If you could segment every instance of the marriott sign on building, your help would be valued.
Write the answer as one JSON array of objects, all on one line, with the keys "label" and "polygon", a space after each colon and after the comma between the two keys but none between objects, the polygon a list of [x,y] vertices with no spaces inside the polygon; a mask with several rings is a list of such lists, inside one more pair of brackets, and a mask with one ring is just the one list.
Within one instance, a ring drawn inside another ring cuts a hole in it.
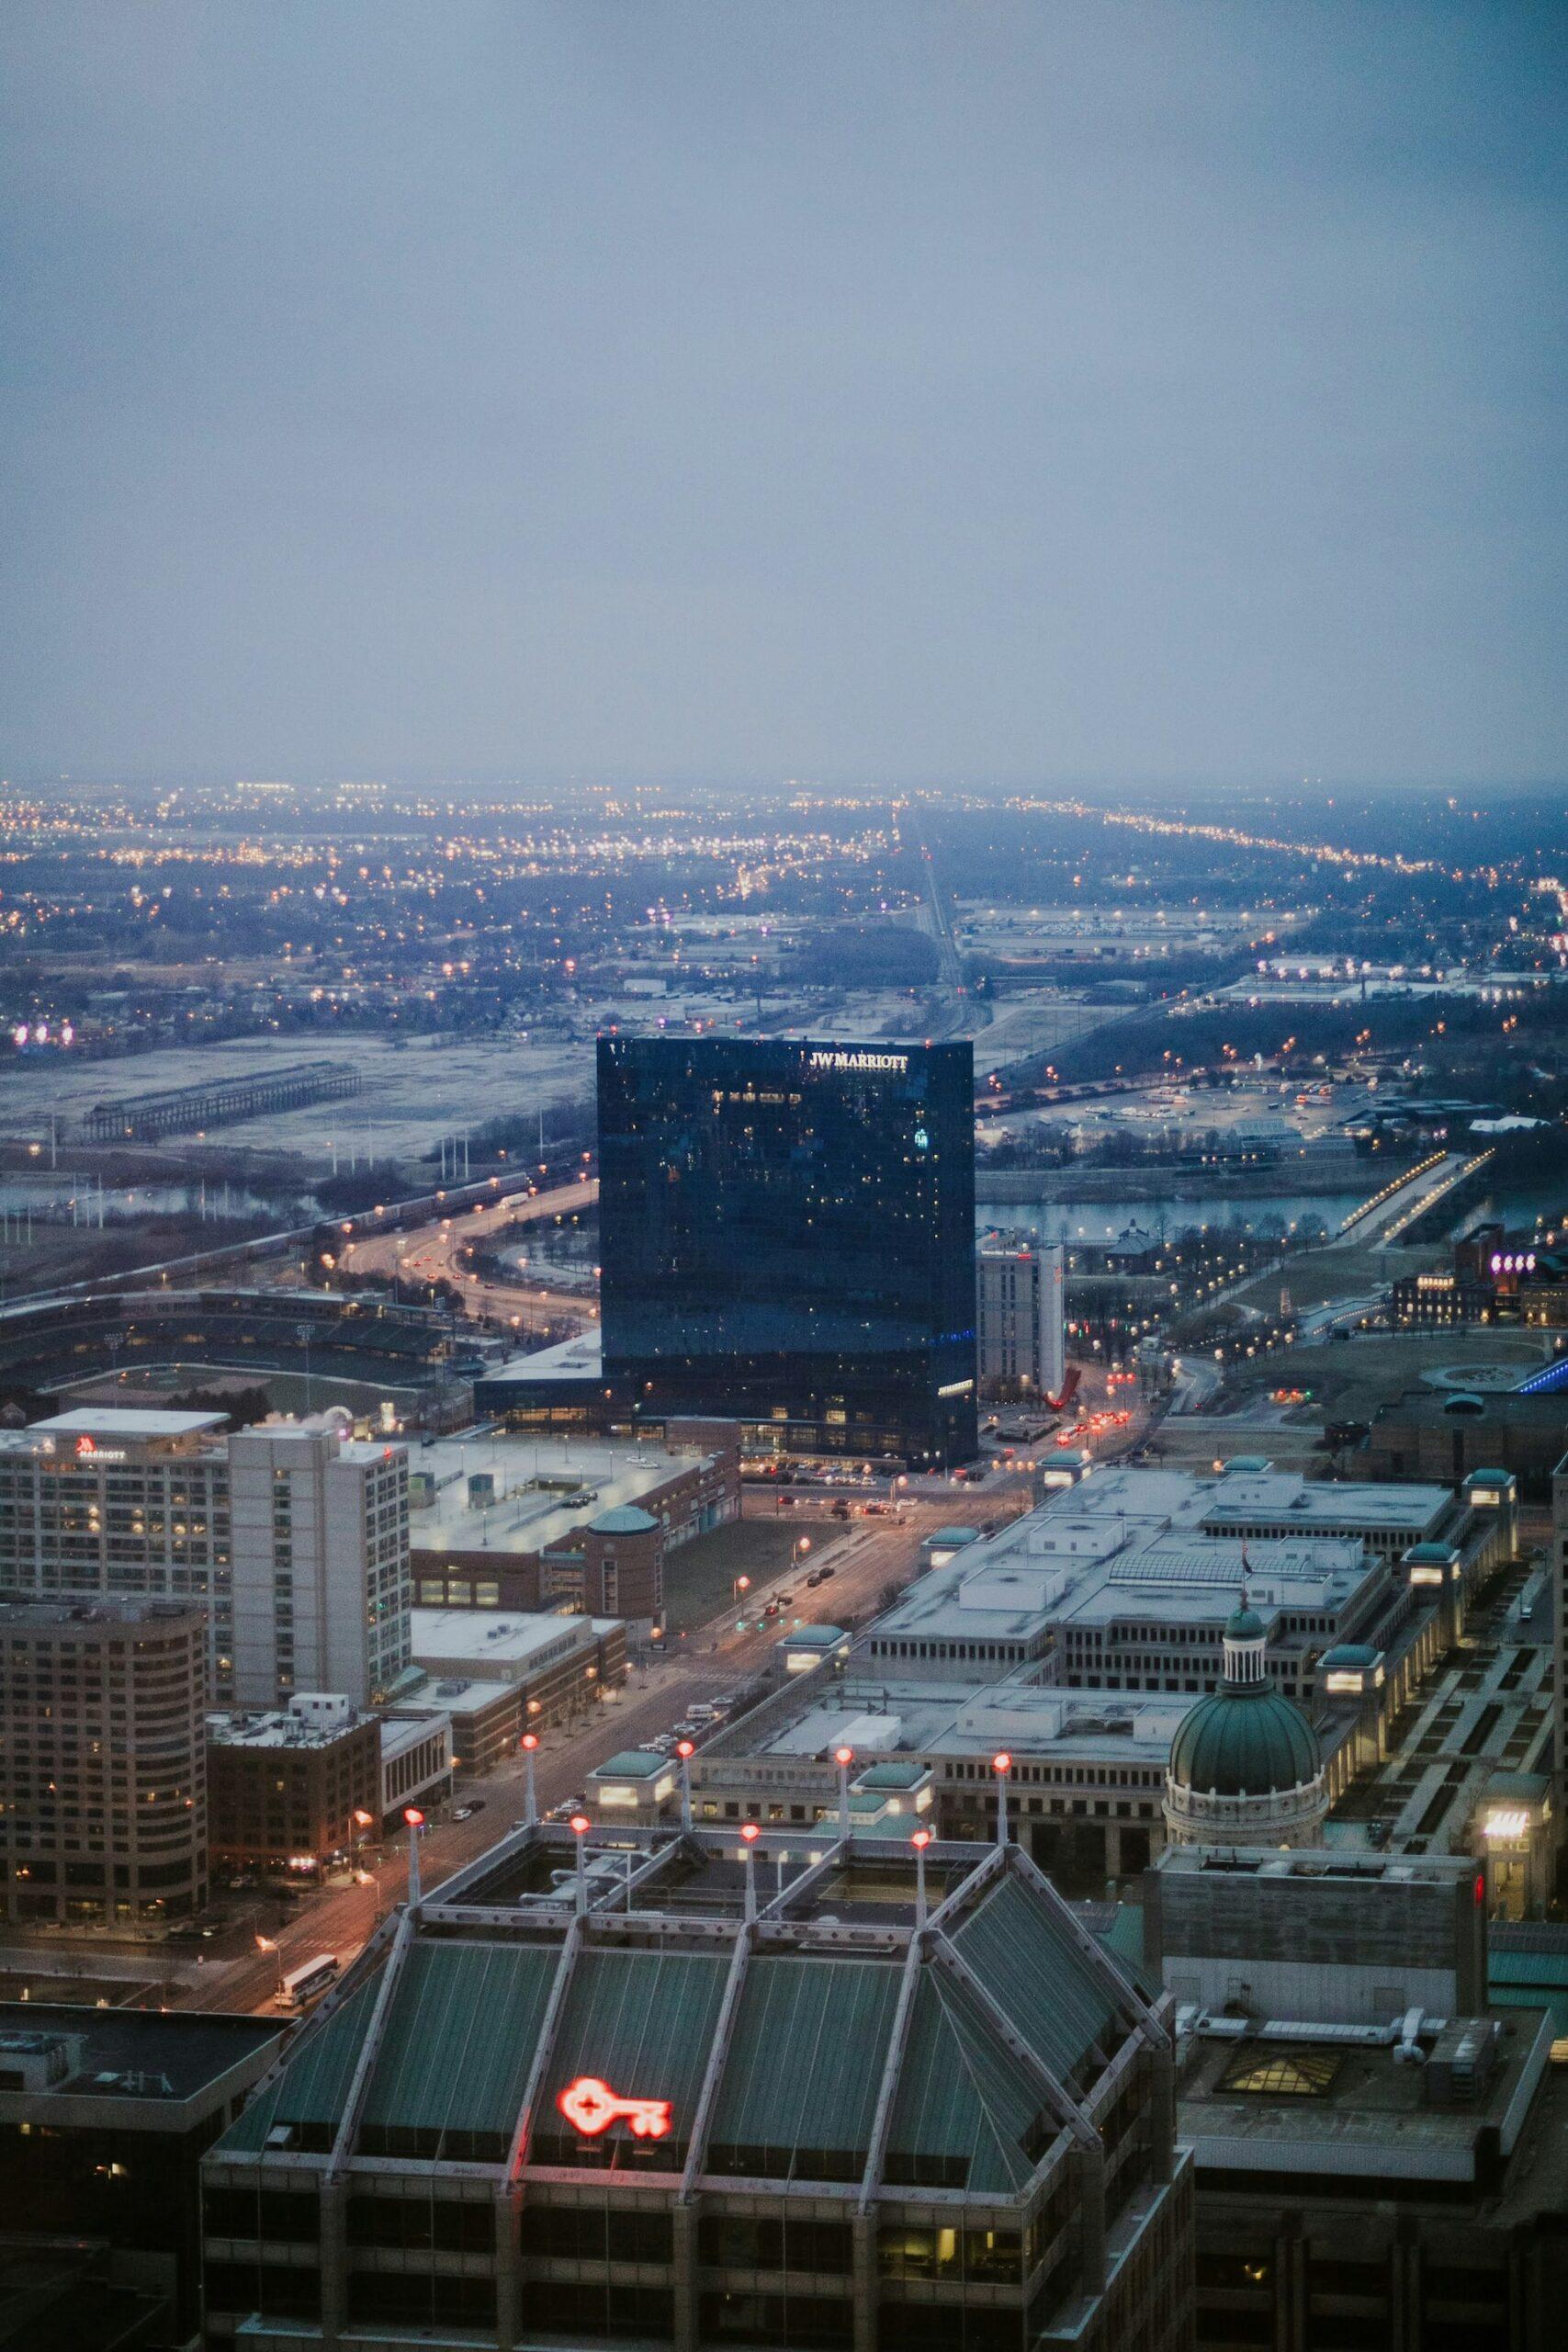
[{"label": "marriott sign on building", "polygon": [[972,1047],[966,1043],[891,1048],[806,1041],[601,1038],[598,1063],[604,1378],[631,1417],[722,1416],[741,1420],[747,1451],[840,1453],[932,1468],[968,1459],[976,1449]]}]

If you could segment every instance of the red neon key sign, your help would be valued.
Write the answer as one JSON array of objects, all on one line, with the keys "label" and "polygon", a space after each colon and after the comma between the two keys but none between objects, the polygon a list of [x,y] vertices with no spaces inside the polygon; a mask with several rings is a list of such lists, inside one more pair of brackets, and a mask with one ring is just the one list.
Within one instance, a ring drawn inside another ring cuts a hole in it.
[{"label": "red neon key sign", "polygon": [[557,2095],[558,2109],[575,2130],[585,2136],[597,2137],[619,2119],[626,2120],[635,2137],[663,2138],[671,2130],[671,2106],[668,2100],[617,2097],[601,2078],[585,2076],[577,2078]]}]

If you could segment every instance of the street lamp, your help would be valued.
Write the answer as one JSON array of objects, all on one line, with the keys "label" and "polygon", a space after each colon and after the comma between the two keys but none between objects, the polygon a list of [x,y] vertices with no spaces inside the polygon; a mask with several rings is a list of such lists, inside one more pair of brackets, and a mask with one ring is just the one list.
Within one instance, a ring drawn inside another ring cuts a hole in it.
[{"label": "street lamp", "polygon": [[364,1807],[355,1807],[351,1814],[351,1866],[359,1876],[358,1860],[366,1834],[374,1824],[374,1815]]},{"label": "street lamp", "polygon": [[537,1735],[529,1730],[522,1736],[520,1746],[525,1759],[525,1822],[530,1828],[537,1824],[537,1814],[535,1758],[540,1743]]},{"label": "street lamp", "polygon": [[587,1890],[584,1839],[591,1826],[589,1818],[582,1814],[573,1814],[569,1824],[576,1841],[576,1910],[580,1917],[587,1912]]},{"label": "street lamp", "polygon": [[693,1826],[690,1760],[694,1751],[694,1743],[688,1738],[677,1742],[675,1753],[680,1760],[682,1792],[682,1821],[683,1830],[690,1832]]},{"label": "street lamp", "polygon": [[759,1826],[752,1821],[741,1825],[740,1835],[742,1838],[745,1868],[744,1917],[749,1921],[754,1921],[756,1915],[754,1857],[756,1842],[760,1834]]}]

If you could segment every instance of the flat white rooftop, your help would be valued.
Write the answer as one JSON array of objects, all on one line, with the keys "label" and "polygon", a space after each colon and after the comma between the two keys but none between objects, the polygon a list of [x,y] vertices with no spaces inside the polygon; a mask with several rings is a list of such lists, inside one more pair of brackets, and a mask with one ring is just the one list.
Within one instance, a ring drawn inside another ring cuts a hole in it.
[{"label": "flat white rooftop", "polygon": [[206,1721],[210,1740],[217,1745],[252,1748],[303,1750],[328,1748],[351,1734],[365,1718],[357,1713],[325,1724],[316,1724],[290,1713],[274,1711],[261,1713],[209,1713]]},{"label": "flat white rooftop", "polygon": [[[1115,1760],[1164,1768],[1176,1730],[1195,1702],[1190,1695],[1101,1694],[1038,1686],[1010,1678],[976,1690],[967,1683],[882,1679],[852,1682],[830,1702],[810,1705],[773,1733],[755,1753],[771,1757],[818,1757],[848,1743],[862,1762],[896,1755],[943,1758],[991,1757],[1004,1747],[1017,1759]],[[704,1754],[716,1765],[747,1751],[722,1742]]]},{"label": "flat white rooftop", "polygon": [[[1409,1544],[1440,1522],[1453,1507],[1450,1493],[1441,1486],[1315,1483],[1270,1470],[1203,1476],[1177,1470],[1117,1468],[1096,1472],[920,1578],[870,1633],[874,1652],[886,1657],[892,1643],[1030,1642],[1051,1625],[1109,1625],[1140,1618],[1175,1625],[1220,1625],[1239,1596],[1245,1567],[1251,1599],[1264,1614],[1311,1611],[1333,1617],[1381,1570],[1368,1564],[1367,1544],[1381,1531]],[[1239,1531],[1262,1525],[1281,1532],[1246,1539]]]},{"label": "flat white rooftop", "polygon": [[1209,1524],[1263,1519],[1289,1520],[1309,1530],[1323,1528],[1411,1529],[1427,1526],[1441,1517],[1453,1499],[1448,1487],[1416,1484],[1388,1485],[1304,1480],[1287,1473],[1271,1473],[1261,1475],[1235,1474],[1214,1480],[1204,1517]]},{"label": "flat white rooftop", "polygon": [[[430,1673],[425,1685],[398,1702],[400,1714],[418,1717],[418,1736],[425,1736],[435,1720],[443,1716],[452,1721],[477,1714],[505,1700],[514,1686],[499,1679]],[[390,1727],[390,1718],[384,1718],[383,1756],[387,1755],[387,1732]]]},{"label": "flat white rooftop", "polygon": [[598,1381],[602,1374],[602,1335],[598,1325],[546,1349],[521,1352],[489,1369],[483,1377],[491,1380],[521,1379]]},{"label": "flat white rooftop", "polygon": [[568,1654],[573,1649],[591,1646],[594,1641],[593,1621],[585,1616],[490,1610],[416,1608],[410,1611],[412,1653],[416,1663],[462,1661],[491,1671],[491,1679],[513,1679],[500,1670],[537,1663],[544,1653]]},{"label": "flat white rooftop", "polygon": [[22,1435],[87,1435],[107,1439],[190,1436],[220,1427],[226,1416],[219,1411],[161,1410],[153,1408],[80,1407],[31,1424]]},{"label": "flat white rooftop", "polygon": [[[563,1543],[584,1525],[611,1510],[638,1503],[703,1457],[669,1452],[650,1443],[499,1434],[436,1442],[411,1449],[411,1543],[414,1551],[533,1555]],[[475,1477],[491,1483],[473,1490],[469,1482]]]}]

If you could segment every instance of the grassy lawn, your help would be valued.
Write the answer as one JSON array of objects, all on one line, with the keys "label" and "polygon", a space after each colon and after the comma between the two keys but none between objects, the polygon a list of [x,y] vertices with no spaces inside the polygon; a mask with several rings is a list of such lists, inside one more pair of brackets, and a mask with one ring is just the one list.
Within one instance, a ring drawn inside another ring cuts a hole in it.
[{"label": "grassy lawn", "polygon": [[[714,1617],[730,1600],[734,1579],[744,1573],[756,1582],[780,1574],[789,1566],[796,1529],[789,1517],[737,1520],[702,1535],[669,1556],[665,1567],[665,1607],[671,1633],[692,1630]],[[810,1531],[819,1544],[820,1530]]]},{"label": "grassy lawn", "polygon": [[1521,1374],[1543,1360],[1539,1341],[1522,1333],[1489,1330],[1446,1333],[1374,1335],[1279,1355],[1227,1383],[1227,1395],[1238,1404],[1248,1397],[1264,1398],[1274,1385],[1297,1383],[1314,1391],[1313,1417],[1371,1419],[1379,1405],[1418,1385],[1427,1371],[1470,1364],[1504,1364]]},{"label": "grassy lawn", "polygon": [[1281,1287],[1288,1288],[1297,1313],[1334,1299],[1357,1297],[1387,1289],[1394,1275],[1427,1271],[1446,1261],[1442,1250],[1378,1250],[1349,1242],[1298,1253],[1235,1294],[1238,1302],[1270,1311],[1277,1306]]}]

